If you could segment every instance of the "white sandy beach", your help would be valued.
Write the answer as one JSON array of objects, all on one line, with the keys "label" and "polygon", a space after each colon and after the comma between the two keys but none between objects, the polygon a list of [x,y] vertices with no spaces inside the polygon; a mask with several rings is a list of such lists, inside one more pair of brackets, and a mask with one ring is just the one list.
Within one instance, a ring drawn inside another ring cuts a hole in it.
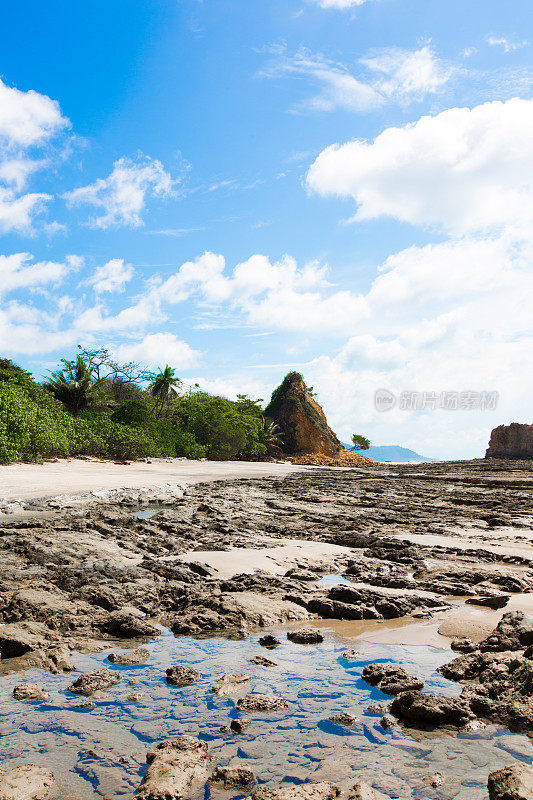
[{"label": "white sandy beach", "polygon": [[184,486],[204,482],[240,478],[281,477],[306,468],[284,463],[249,462],[233,461],[196,461],[181,459],[154,459],[150,462],[134,462],[124,465],[108,461],[75,459],[61,459],[56,461],[41,463],[0,465],[0,501],[29,500],[107,490],[136,489],[154,489],[164,485]]}]

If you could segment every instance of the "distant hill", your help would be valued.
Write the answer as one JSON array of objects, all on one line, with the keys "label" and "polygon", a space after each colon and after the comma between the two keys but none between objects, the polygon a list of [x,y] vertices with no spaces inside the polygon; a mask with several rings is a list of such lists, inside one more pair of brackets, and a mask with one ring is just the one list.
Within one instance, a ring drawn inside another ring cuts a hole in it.
[{"label": "distant hill", "polygon": [[[407,448],[396,445],[386,445],[382,446],[371,446],[368,450],[360,451],[362,455],[366,456],[371,459],[380,462],[429,462],[437,460],[435,459],[427,458]],[[347,450],[353,450],[353,446],[343,443]]]}]

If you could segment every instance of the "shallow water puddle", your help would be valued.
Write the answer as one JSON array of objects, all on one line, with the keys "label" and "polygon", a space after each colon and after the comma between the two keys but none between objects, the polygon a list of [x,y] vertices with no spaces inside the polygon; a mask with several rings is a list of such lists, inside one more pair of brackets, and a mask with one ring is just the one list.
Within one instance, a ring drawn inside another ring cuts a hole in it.
[{"label": "shallow water puddle", "polygon": [[[386,703],[390,698],[363,682],[359,675],[366,664],[380,659],[402,663],[407,670],[426,679],[426,690],[458,695],[461,686],[447,681],[434,671],[453,656],[450,650],[348,641],[333,633],[325,633],[325,642],[316,646],[302,646],[286,641],[286,628],[272,631],[282,642],[275,650],[266,650],[257,644],[260,633],[243,640],[175,638],[168,630],[149,646],[151,661],[139,667],[121,667],[108,663],[105,653],[75,656],[75,664],[81,672],[105,665],[120,672],[123,679],[88,711],[74,710],[72,705],[85,699],[65,691],[77,674],[54,676],[35,670],[2,677],[0,704],[0,752],[3,768],[27,762],[44,765],[53,770],[60,785],[59,800],[120,800],[139,785],[145,766],[145,753],[153,742],[187,733],[208,741],[213,764],[247,763],[260,783],[297,783],[307,780],[332,780],[345,787],[356,778],[366,780],[391,798],[457,798],[461,800],[481,800],[486,797],[487,773],[516,760],[533,763],[533,747],[527,736],[515,735],[493,725],[477,733],[464,734],[405,732],[398,726],[387,732],[379,725],[380,715],[365,712],[370,703]],[[240,737],[219,730],[240,714],[235,707],[237,698],[251,691],[273,691],[289,700],[289,709],[277,714],[247,714],[253,722]],[[230,698],[216,698],[209,688],[224,673],[244,673],[251,675],[250,687]],[[194,666],[203,675],[197,683],[185,688],[168,687],[164,679],[164,668],[179,663]],[[47,705],[14,701],[11,695],[14,686],[24,681],[39,683],[51,693]],[[344,727],[328,721],[329,716],[344,711],[360,719],[353,727]],[[279,664],[270,668],[249,664],[249,659],[260,653]],[[361,655],[359,661],[348,661],[341,656],[344,650],[355,646]],[[444,775],[444,784],[436,789],[427,784],[436,771]],[[144,694],[136,703],[127,698],[132,692]],[[196,797],[204,797],[203,786]]]}]

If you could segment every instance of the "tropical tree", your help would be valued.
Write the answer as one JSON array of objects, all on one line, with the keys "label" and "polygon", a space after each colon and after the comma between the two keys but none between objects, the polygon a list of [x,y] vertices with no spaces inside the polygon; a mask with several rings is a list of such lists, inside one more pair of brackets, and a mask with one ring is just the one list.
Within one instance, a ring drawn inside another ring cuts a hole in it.
[{"label": "tropical tree", "polygon": [[282,437],[280,429],[277,423],[276,423],[271,419],[267,417],[263,417],[262,426],[260,433],[260,438],[263,444],[268,448],[269,446],[274,447],[280,447],[282,444]]},{"label": "tropical tree", "polygon": [[169,405],[173,396],[177,394],[181,381],[175,374],[175,370],[167,364],[164,369],[160,369],[158,373],[153,376],[147,388],[155,401],[154,410],[156,410],[156,416],[160,416],[165,405]]},{"label": "tropical tree", "polygon": [[355,451],[366,450],[370,449],[370,440],[367,438],[359,434],[353,434],[352,438],[353,448]]},{"label": "tropical tree", "polygon": [[82,355],[78,355],[75,360],[60,359],[64,368],[51,373],[51,377],[45,382],[44,387],[75,416],[84,410],[98,405],[102,400],[103,389],[102,380],[95,377],[93,364],[91,360],[85,359]]}]

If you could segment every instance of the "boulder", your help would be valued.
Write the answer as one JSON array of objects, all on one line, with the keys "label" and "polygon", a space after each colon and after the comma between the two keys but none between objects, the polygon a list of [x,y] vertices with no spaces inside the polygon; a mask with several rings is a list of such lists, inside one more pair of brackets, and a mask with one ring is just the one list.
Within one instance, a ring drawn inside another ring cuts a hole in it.
[{"label": "boulder", "polygon": [[255,779],[254,773],[246,766],[242,765],[236,766],[224,766],[226,767],[217,766],[209,778],[209,783],[222,783],[224,789],[249,789],[254,785]]},{"label": "boulder", "polygon": [[510,599],[510,595],[488,595],[486,596],[479,596],[466,599],[466,604],[476,605],[490,608],[494,610],[498,610],[506,606]]},{"label": "boulder", "polygon": [[367,683],[378,688],[386,694],[392,695],[396,695],[409,690],[417,690],[422,689],[424,685],[423,681],[411,675],[402,667],[396,664],[386,663],[373,663],[366,666],[363,670],[361,676]]},{"label": "boulder", "polygon": [[27,700],[40,702],[49,699],[49,694],[40,686],[36,684],[24,683],[16,686],[13,691],[13,695],[14,699],[21,701]]},{"label": "boulder", "polygon": [[167,669],[166,670],[166,680],[169,685],[182,687],[191,685],[200,678],[200,674],[196,669],[180,665],[176,665]]},{"label": "boulder", "polygon": [[249,712],[274,712],[288,708],[288,703],[284,698],[270,694],[261,694],[260,693],[247,695],[237,701],[237,708],[242,711]]},{"label": "boulder", "polygon": [[315,644],[323,642],[324,638],[320,631],[313,629],[298,629],[287,633],[287,639],[295,643],[304,644]]},{"label": "boulder", "polygon": [[519,650],[533,644],[533,618],[521,611],[511,611],[504,614],[496,627],[488,637],[478,644],[480,651],[494,651]]},{"label": "boulder", "polygon": [[33,650],[26,653],[21,658],[24,664],[25,669],[37,668],[50,671],[53,675],[62,672],[67,672],[74,671],[75,667],[70,660],[70,651],[64,646],[52,647],[52,648]]},{"label": "boulder", "polygon": [[489,445],[484,458],[515,459],[533,459],[533,424],[523,424],[514,422],[509,425],[501,425],[492,430]]},{"label": "boulder", "polygon": [[280,640],[271,634],[267,634],[267,635],[260,637],[258,641],[261,646],[268,648],[272,648],[276,647],[280,644]]},{"label": "boulder", "polygon": [[488,786],[489,800],[533,800],[533,767],[523,764],[514,764],[493,772],[488,777]]},{"label": "boulder", "polygon": [[248,718],[241,718],[239,719],[235,719],[231,721],[230,725],[230,729],[234,734],[238,735],[242,734],[251,723],[251,720]]},{"label": "boulder", "polygon": [[36,650],[41,646],[42,642],[40,638],[35,634],[27,630],[20,625],[12,623],[1,624],[0,625],[0,658],[5,659],[13,658],[22,656],[30,651]]},{"label": "boulder", "polygon": [[391,713],[399,719],[415,726],[420,724],[431,727],[446,725],[457,727],[461,727],[475,716],[466,700],[461,698],[452,698],[441,695],[427,694],[417,691],[408,691],[398,695],[392,702],[390,706]]},{"label": "boulder", "polygon": [[224,697],[239,691],[250,682],[250,676],[243,674],[226,674],[219,679],[212,685],[211,689],[217,697]]},{"label": "boulder", "polygon": [[333,715],[327,720],[336,724],[349,727],[353,725],[358,720],[356,718],[346,712],[341,712],[341,713]]},{"label": "boulder", "polygon": [[261,655],[257,655],[249,659],[250,663],[261,666],[268,667],[273,667],[278,666],[277,663]]},{"label": "boulder", "polygon": [[71,685],[67,687],[67,690],[73,693],[85,696],[89,696],[98,691],[104,691],[120,681],[120,673],[111,670],[107,668],[99,668],[80,675]]},{"label": "boulder", "polygon": [[147,754],[146,759],[149,766],[142,783],[134,796],[140,800],[180,800],[191,793],[191,787],[205,782],[209,774],[209,768],[207,744],[193,737],[185,735],[173,740],[168,740],[155,745]]},{"label": "boulder", "polygon": [[110,613],[107,618],[101,626],[101,630],[105,633],[118,638],[152,638],[160,635],[160,630],[154,625],[146,621],[127,611],[116,611]]},{"label": "boulder", "polygon": [[50,797],[55,785],[53,773],[45,768],[33,765],[25,765],[6,770],[0,770],[0,800],[45,800]]},{"label": "boulder", "polygon": [[310,782],[297,785],[284,786],[276,789],[265,786],[259,787],[251,796],[251,800],[334,800],[340,795],[340,789],[334,784],[327,782]]},{"label": "boulder", "polygon": [[111,663],[118,664],[122,666],[134,666],[146,663],[150,656],[149,651],[145,648],[137,648],[137,649],[121,653],[112,653],[108,655],[108,659]]},{"label": "boulder", "polygon": [[326,455],[335,455],[344,449],[334,433],[328,425],[324,412],[312,395],[311,390],[307,387],[301,374],[293,371],[285,377],[282,383],[273,393],[269,404],[265,410],[265,416],[271,419],[279,426],[282,448],[286,454],[307,454],[318,453]]}]

